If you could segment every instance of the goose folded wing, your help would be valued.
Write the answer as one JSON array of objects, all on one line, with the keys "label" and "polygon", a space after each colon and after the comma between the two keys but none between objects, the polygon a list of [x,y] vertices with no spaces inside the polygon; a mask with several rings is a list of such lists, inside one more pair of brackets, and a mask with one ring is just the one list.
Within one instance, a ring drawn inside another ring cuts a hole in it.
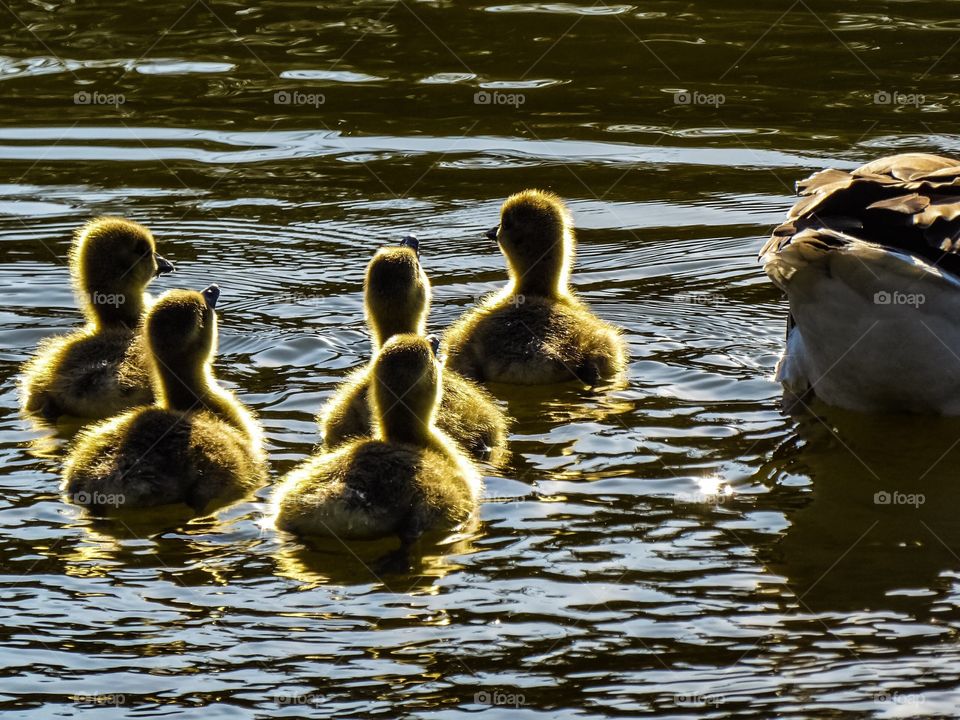
[{"label": "goose folded wing", "polygon": [[818,172],[798,183],[800,198],[790,211],[787,220],[775,229],[772,236],[761,251],[761,257],[780,252],[805,230],[822,230],[843,233],[874,244],[913,254],[960,276],[960,161],[933,155],[905,154],[880,159],[852,171],[830,169]]}]

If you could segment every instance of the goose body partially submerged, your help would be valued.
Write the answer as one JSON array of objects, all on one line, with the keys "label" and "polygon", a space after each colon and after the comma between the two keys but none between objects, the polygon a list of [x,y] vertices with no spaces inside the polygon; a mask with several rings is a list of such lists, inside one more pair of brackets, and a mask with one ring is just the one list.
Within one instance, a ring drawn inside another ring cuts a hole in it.
[{"label": "goose body partially submerged", "polygon": [[814,395],[829,404],[867,412],[900,412],[960,415],[960,161],[929,154],[903,154],[880,159],[852,171],[824,170],[797,184],[801,198],[759,253],[768,277],[786,293],[790,309],[785,352],[777,368],[777,377],[792,396],[802,398]]}]

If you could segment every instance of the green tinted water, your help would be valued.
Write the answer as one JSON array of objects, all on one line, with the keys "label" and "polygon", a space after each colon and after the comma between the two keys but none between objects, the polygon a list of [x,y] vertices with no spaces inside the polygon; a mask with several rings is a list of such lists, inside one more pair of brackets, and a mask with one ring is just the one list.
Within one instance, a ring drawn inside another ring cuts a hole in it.
[{"label": "green tinted water", "polygon": [[[954,95],[960,67],[956,2],[650,2],[634,5],[395,3],[0,3],[0,288],[4,300],[0,318],[0,565],[2,588],[0,707],[11,717],[453,717],[481,711],[489,718],[957,716],[960,539],[957,423],[862,418],[819,407],[817,417],[784,414],[772,375],[784,331],[784,304],[755,262],[756,251],[791,202],[792,183],[815,168],[844,166],[907,149],[957,154]],[[308,454],[318,438],[312,417],[346,372],[368,359],[360,288],[365,262],[376,247],[416,231],[435,290],[430,330],[439,331],[503,278],[502,257],[484,236],[506,194],[533,185],[567,196],[580,232],[576,287],[601,315],[626,327],[632,351],[629,388],[597,397],[568,388],[501,392],[516,422],[509,466],[488,475],[479,528],[428,553],[408,575],[378,579],[365,567],[375,549],[328,546],[309,552],[260,529],[266,496],[183,526],[144,529],[94,521],[58,497],[58,447],[42,458],[30,451],[41,435],[18,417],[15,375],[40,338],[79,322],[63,263],[73,228],[93,214],[123,214],[150,226],[179,271],[153,288],[222,286],[220,374],[262,415],[277,475]],[[923,496],[923,504],[876,504],[881,490]]]}]

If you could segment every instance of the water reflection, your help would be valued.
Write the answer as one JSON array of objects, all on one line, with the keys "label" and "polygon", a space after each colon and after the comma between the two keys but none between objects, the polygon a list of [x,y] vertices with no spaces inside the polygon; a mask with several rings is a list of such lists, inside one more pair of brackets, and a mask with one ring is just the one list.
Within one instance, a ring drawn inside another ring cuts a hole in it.
[{"label": "water reflection", "polygon": [[335,539],[311,540],[305,543],[285,533],[278,536],[274,553],[277,575],[296,581],[303,589],[333,584],[350,585],[378,583],[391,592],[419,594],[426,592],[438,592],[435,581],[464,567],[456,558],[476,551],[471,540],[479,534],[479,522],[475,521],[449,538],[429,538],[421,540],[410,554],[394,562],[395,542],[353,542],[348,545]]},{"label": "water reflection", "polygon": [[960,499],[956,468],[960,462],[960,420],[901,416],[867,416],[818,405],[815,416],[807,412],[798,416],[797,430],[801,445],[789,460],[788,472],[806,474],[813,480],[807,504],[789,516],[791,524],[780,541],[770,548],[770,567],[783,575],[803,606],[813,611],[847,612],[888,610],[914,614],[952,591],[951,575],[960,570],[960,528],[953,518]]}]

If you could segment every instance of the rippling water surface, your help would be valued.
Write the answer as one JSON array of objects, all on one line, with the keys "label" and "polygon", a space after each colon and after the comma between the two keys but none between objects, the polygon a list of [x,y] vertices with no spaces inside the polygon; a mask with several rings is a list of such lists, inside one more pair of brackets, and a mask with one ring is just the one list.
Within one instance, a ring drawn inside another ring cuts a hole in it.
[{"label": "rippling water surface", "polygon": [[[765,237],[790,204],[793,181],[822,166],[845,167],[899,150],[957,153],[955,88],[960,72],[956,3],[930,1],[551,3],[356,2],[330,3],[14,2],[0,5],[0,454],[1,708],[7,717],[436,717],[569,718],[660,717],[763,718],[960,717],[960,504],[958,422],[858,417],[820,406],[796,415],[784,412],[772,374],[783,341],[785,306],[754,260]],[[480,525],[425,552],[409,574],[379,578],[367,568],[383,547],[329,545],[308,549],[260,528],[268,490],[215,516],[176,526],[144,527],[92,520],[57,494],[62,444],[17,416],[16,374],[39,340],[79,323],[64,262],[72,230],[90,215],[119,213],[149,225],[179,270],[153,287],[222,285],[220,374],[262,416],[276,477],[308,454],[318,439],[312,417],[346,372],[368,360],[360,284],[371,251],[416,231],[436,293],[430,328],[439,331],[503,278],[503,258],[484,236],[506,194],[528,186],[548,187],[569,199],[581,238],[575,286],[601,315],[627,328],[632,358],[628,388],[593,395],[575,388],[495,389],[515,420],[510,465],[488,473]],[[915,497],[914,504],[876,502],[882,491]]]}]

